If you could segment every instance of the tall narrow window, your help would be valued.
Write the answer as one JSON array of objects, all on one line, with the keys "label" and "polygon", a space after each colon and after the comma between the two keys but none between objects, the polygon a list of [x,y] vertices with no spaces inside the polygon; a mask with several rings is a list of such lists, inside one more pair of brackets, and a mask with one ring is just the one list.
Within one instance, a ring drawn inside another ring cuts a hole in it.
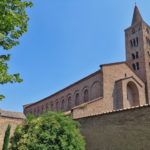
[{"label": "tall narrow window", "polygon": [[61,109],[64,110],[64,98],[61,103]]},{"label": "tall narrow window", "polygon": [[130,43],[131,49],[133,47],[133,43],[131,39],[130,41]]},{"label": "tall narrow window", "polygon": [[59,104],[57,100],[56,103],[56,109],[58,112],[59,108],[58,104]]},{"label": "tall narrow window", "polygon": [[46,105],[46,111],[48,111],[48,102]]},{"label": "tall narrow window", "polygon": [[87,88],[84,92],[84,102],[87,102],[89,99],[88,95],[88,91]]},{"label": "tall narrow window", "polygon": [[75,97],[75,104],[76,106],[79,105],[79,93],[77,93]]},{"label": "tall narrow window", "polygon": [[51,109],[53,112],[54,108],[52,107],[54,107],[52,102],[51,104]]},{"label": "tall narrow window", "polygon": [[42,114],[44,111],[44,106],[42,104]]},{"label": "tall narrow window", "polygon": [[148,55],[150,58],[150,52],[148,50]]},{"label": "tall narrow window", "polygon": [[136,46],[138,46],[138,36],[136,39]]},{"label": "tall narrow window", "polygon": [[136,42],[134,38],[133,42],[134,48],[136,46]]},{"label": "tall narrow window", "polygon": [[135,57],[135,54],[132,54],[132,58],[134,61]]},{"label": "tall narrow window", "polygon": [[37,110],[37,115],[39,115],[40,111],[39,106]]},{"label": "tall narrow window", "polygon": [[72,109],[71,108],[71,96],[69,96],[68,99],[68,110]]},{"label": "tall narrow window", "polygon": [[139,58],[139,54],[140,53],[136,52],[136,58]]},{"label": "tall narrow window", "polygon": [[136,70],[136,68],[135,64],[132,64],[133,70]]},{"label": "tall narrow window", "polygon": [[139,63],[137,61],[136,65],[136,69],[139,70],[140,68],[139,67]]}]

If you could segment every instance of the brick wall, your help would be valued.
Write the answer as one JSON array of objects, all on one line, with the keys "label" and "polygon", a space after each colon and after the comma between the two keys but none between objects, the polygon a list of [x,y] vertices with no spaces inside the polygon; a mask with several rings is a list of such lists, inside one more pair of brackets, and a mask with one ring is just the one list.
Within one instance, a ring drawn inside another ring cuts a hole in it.
[{"label": "brick wall", "polygon": [[150,146],[150,141],[149,143],[150,137],[150,106],[146,106],[144,107],[136,108],[108,114],[90,117],[79,119],[78,120],[81,124],[81,131],[86,141],[86,150],[148,150]]},{"label": "brick wall", "polygon": [[73,118],[80,118],[93,115],[111,111],[117,109],[118,106],[116,105],[120,105],[119,108],[119,109],[124,108],[128,108],[132,107],[132,104],[131,106],[127,97],[127,85],[129,82],[133,82],[137,87],[139,96],[139,105],[143,105],[146,104],[145,91],[145,85],[143,81],[130,69],[126,63],[117,63],[115,64],[110,65],[112,64],[102,66],[103,80],[103,97],[90,102],[83,105],[73,108],[72,112]]},{"label": "brick wall", "polygon": [[[90,101],[101,96],[103,96],[103,86],[102,74],[101,70],[100,70],[96,72],[67,87],[60,91],[42,100],[32,104],[28,106],[24,106],[24,113],[26,114],[31,113],[35,115],[36,117],[38,114],[42,114],[45,110],[49,108],[52,110],[62,110],[66,111],[71,110],[71,108],[76,106],[85,102],[85,98],[84,94],[87,89],[88,93],[88,97],[86,101]],[[78,102],[76,102],[76,96],[78,93]],[[67,103],[70,101],[70,104]]]},{"label": "brick wall", "polygon": [[0,116],[0,150],[2,149],[3,143],[5,132],[9,123],[11,126],[11,137],[13,135],[14,131],[18,124],[19,125],[20,125],[24,123],[24,120],[22,119],[17,119],[13,118],[3,117]]}]

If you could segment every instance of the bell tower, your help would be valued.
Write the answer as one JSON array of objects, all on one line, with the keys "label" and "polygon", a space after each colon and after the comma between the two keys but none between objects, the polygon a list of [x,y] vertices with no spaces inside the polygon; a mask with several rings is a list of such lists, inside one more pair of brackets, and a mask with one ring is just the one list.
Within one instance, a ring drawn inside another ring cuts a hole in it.
[{"label": "bell tower", "polygon": [[135,73],[145,82],[146,88],[146,97],[147,103],[150,103],[150,26],[144,22],[144,21],[141,15],[137,6],[135,6],[134,11],[132,22],[130,27],[125,30],[125,36],[126,54],[126,62]]}]

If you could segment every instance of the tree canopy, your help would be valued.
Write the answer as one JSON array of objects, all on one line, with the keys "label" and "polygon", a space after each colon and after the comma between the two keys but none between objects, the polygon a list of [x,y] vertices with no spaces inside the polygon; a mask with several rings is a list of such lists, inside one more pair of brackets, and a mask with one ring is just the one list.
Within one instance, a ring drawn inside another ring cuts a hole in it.
[{"label": "tree canopy", "polygon": [[34,116],[29,115],[23,126],[18,126],[15,131],[14,135],[11,140],[11,146],[10,150],[29,150],[27,149],[37,150],[84,150],[85,144],[84,140],[80,133],[80,128],[78,122],[73,121],[70,116],[64,116],[64,113],[49,112],[37,118],[32,117]]},{"label": "tree canopy", "polygon": [[[23,34],[23,33],[27,32],[27,25],[29,18],[26,13],[26,11],[25,11],[27,7],[31,7],[33,5],[32,2],[17,0],[1,0],[0,3],[0,48],[1,48],[0,50],[8,50],[19,44],[19,39]],[[10,54],[4,55],[6,54],[2,55],[0,52],[0,84],[12,83],[17,82],[22,82],[18,73],[16,74],[9,74],[8,71],[9,68],[7,62],[8,61],[10,60]],[[4,96],[2,95],[0,95],[0,100],[4,98]]]}]

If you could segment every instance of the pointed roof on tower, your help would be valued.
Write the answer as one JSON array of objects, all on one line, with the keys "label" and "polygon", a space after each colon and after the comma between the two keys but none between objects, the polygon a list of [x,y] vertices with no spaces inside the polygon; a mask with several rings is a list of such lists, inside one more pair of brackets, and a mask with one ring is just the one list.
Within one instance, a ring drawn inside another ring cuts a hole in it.
[{"label": "pointed roof on tower", "polygon": [[132,25],[133,25],[138,22],[143,21],[142,17],[137,6],[138,5],[135,5],[133,17],[132,21]]}]

